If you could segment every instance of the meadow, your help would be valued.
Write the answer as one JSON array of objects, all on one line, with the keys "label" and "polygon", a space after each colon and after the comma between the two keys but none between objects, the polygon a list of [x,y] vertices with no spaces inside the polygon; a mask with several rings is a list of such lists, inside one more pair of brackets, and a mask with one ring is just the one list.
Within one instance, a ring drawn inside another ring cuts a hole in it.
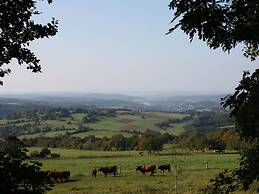
[{"label": "meadow", "polygon": [[[239,155],[235,154],[196,153],[166,154],[162,152],[150,155],[145,153],[141,157],[137,151],[123,151],[119,152],[115,151],[111,152],[99,151],[68,150],[64,149],[51,149],[52,152],[61,154],[61,159],[44,159],[40,160],[43,164],[43,169],[48,170],[69,170],[71,173],[71,181],[64,183],[58,183],[49,194],[96,194],[107,193],[128,194],[133,193],[139,194],[146,193],[150,194],[175,193],[176,173],[174,166],[178,168],[177,187],[178,193],[183,193],[188,194],[199,193],[199,190],[206,186],[211,178],[217,173],[226,169],[231,169],[237,167],[239,162]],[[171,164],[172,168],[172,172],[160,173],[158,170],[154,177],[150,177],[149,175],[144,176],[135,170],[137,165],[141,165],[143,164],[156,164],[157,166],[163,164]],[[100,173],[97,174],[97,178],[91,178],[91,169],[110,165],[117,165],[122,171],[116,176],[109,175],[106,177]],[[208,161],[208,169],[206,169],[206,164]],[[40,148],[31,148],[34,150]]]},{"label": "meadow", "polygon": [[[74,134],[71,136],[79,137],[83,137],[93,135],[100,138],[105,137],[110,137],[117,134],[121,134],[126,137],[130,137],[134,134],[129,132],[134,130],[138,131],[143,132],[148,129],[158,131],[162,133],[168,132],[173,135],[180,135],[185,131],[184,126],[193,122],[192,120],[188,121],[179,122],[172,125],[165,129],[160,128],[157,124],[161,122],[165,121],[169,119],[178,119],[180,120],[189,115],[188,114],[174,113],[152,112],[138,112],[118,111],[116,116],[110,117],[105,117],[97,122],[93,123],[82,123],[82,120],[86,114],[82,113],[74,113],[69,117],[64,117],[59,119],[51,120],[47,120],[41,119],[40,123],[36,124],[38,128],[44,128],[48,127],[53,129],[60,128],[58,131],[54,131],[34,133],[25,134],[20,136],[22,138],[33,138],[41,136],[54,137],[66,134],[68,132],[74,132],[77,127],[80,126],[89,127],[94,130]],[[29,120],[24,119],[24,123],[13,124],[17,126],[27,123],[33,124],[33,122]],[[6,119],[0,119],[0,124],[8,125]],[[12,123],[16,120],[11,120]]]}]

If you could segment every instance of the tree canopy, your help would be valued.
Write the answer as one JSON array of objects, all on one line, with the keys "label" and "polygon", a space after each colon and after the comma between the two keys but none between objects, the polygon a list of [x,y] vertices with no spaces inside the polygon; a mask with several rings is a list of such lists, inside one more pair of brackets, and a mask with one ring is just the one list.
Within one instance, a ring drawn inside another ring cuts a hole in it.
[{"label": "tree canopy", "polygon": [[258,48],[259,42],[259,37],[258,33],[259,29],[259,4],[258,0],[187,0],[172,0],[169,5],[169,8],[174,11],[174,16],[171,22],[175,25],[167,32],[170,33],[179,28],[188,35],[192,41],[196,34],[199,39],[207,43],[210,48],[215,49],[220,47],[225,51],[229,51],[234,48],[239,44],[244,45],[243,51],[245,56],[250,57],[253,61],[259,54]]},{"label": "tree canopy", "polygon": [[29,158],[26,153],[27,151],[24,147],[23,143],[15,137],[9,137],[4,140],[0,140],[0,177],[1,175],[0,184],[0,189],[1,193],[10,194],[41,194],[45,193],[51,189],[52,184],[46,182],[47,177],[43,171],[40,171],[41,163],[34,161],[29,161],[28,162]]},{"label": "tree canopy", "polygon": [[[37,0],[10,0],[6,1],[1,1],[0,4],[0,69],[0,79],[11,73],[11,69],[9,65],[13,59],[16,59],[20,65],[27,64],[27,69],[31,70],[34,73],[41,72],[41,66],[39,63],[40,61],[30,49],[29,47],[31,42],[37,39],[48,37],[56,35],[57,31],[57,27],[58,21],[53,18],[50,22],[44,25],[34,22],[33,16],[41,14],[41,12],[36,8]],[[4,81],[0,80],[0,85],[2,85]],[[48,3],[52,3],[52,0],[47,0]]]},{"label": "tree canopy", "polygon": [[241,138],[248,140],[259,138],[259,109],[259,69],[257,69],[251,76],[249,72],[244,72],[243,77],[235,91],[233,95],[226,96],[223,100],[223,106],[230,109],[231,116],[235,117],[236,123],[236,128],[239,133]]},{"label": "tree canopy", "polygon": [[[220,48],[224,51],[229,51],[239,45],[244,46],[243,51],[245,56],[254,61],[259,54],[259,1],[257,0],[172,0],[169,5],[169,8],[174,11],[174,16],[172,20],[173,26],[168,33],[169,34],[179,28],[188,35],[191,42],[196,36],[201,40],[207,43],[208,46],[213,49]],[[244,72],[243,77],[239,84],[235,89],[235,93],[222,99],[222,103],[223,107],[230,111],[230,115],[235,118],[236,130],[241,138],[247,146],[242,149],[240,167],[234,170],[230,173],[228,172],[220,173],[216,178],[211,180],[212,183],[204,193],[232,193],[239,188],[240,183],[243,189],[247,190],[254,180],[259,180],[258,170],[259,158],[258,148],[259,146],[259,106],[258,102],[259,96],[259,68],[251,76],[249,72]]]}]

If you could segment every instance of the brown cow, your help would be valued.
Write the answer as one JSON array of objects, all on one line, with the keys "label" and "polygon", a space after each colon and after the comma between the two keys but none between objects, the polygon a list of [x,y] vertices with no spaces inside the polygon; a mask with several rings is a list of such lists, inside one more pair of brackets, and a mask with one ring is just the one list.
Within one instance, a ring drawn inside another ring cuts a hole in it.
[{"label": "brown cow", "polygon": [[67,182],[69,180],[70,176],[70,171],[62,171],[60,172],[61,178],[62,183],[63,182]]},{"label": "brown cow", "polygon": [[108,174],[112,174],[113,173],[115,177],[117,173],[117,166],[109,166],[107,167],[103,167],[99,168],[98,172],[100,172],[101,171],[106,177],[107,175]]},{"label": "brown cow", "polygon": [[170,164],[166,164],[168,165],[161,165],[157,168],[161,171],[159,172],[163,172],[163,174],[166,169],[169,173],[171,171],[171,167]]},{"label": "brown cow", "polygon": [[96,178],[97,173],[97,169],[95,168],[93,168],[91,174],[92,174],[92,178],[95,177]]},{"label": "brown cow", "polygon": [[70,176],[70,171],[49,171],[47,175],[49,179],[53,182],[65,182],[69,180]]},{"label": "brown cow", "polygon": [[150,176],[154,176],[154,174],[156,170],[156,165],[141,165],[143,166],[138,166],[136,167],[136,171],[139,171],[145,175],[146,172],[151,172],[150,175]]},{"label": "brown cow", "polygon": [[49,180],[51,181],[49,182],[58,182],[59,176],[59,172],[55,171],[49,171],[47,175]]}]

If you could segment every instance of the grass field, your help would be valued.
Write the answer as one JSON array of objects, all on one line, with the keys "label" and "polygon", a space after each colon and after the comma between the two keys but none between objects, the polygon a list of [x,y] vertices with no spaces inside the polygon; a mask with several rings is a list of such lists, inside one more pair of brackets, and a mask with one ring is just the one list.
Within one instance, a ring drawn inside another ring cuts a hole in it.
[{"label": "grass field", "polygon": [[155,125],[157,123],[170,119],[181,119],[188,115],[184,114],[169,113],[155,112],[144,112],[142,113],[136,113],[133,115],[129,114],[121,115],[114,117],[106,118],[95,124],[90,124],[89,126],[95,129],[106,129],[119,130],[117,131],[124,130],[134,130],[144,131],[148,129],[155,130],[162,132],[167,131],[172,133],[176,132],[178,134],[184,131],[182,127],[179,131],[179,126],[176,125],[175,129],[176,129],[174,132],[174,127],[166,130],[164,130]]},{"label": "grass field", "polygon": [[[55,128],[59,127],[66,130],[58,131],[52,131],[44,133],[27,134],[20,137],[23,138],[33,138],[41,136],[52,137],[63,135],[67,132],[72,131],[68,129],[74,129],[78,128],[78,125],[88,126],[94,129],[94,131],[84,132],[72,135],[78,137],[84,137],[90,135],[94,135],[97,137],[110,137],[117,134],[121,134],[127,137],[132,136],[132,133],[122,132],[119,131],[126,130],[132,131],[130,130],[144,131],[148,129],[155,130],[163,133],[166,132],[170,133],[174,135],[179,135],[185,131],[183,127],[193,121],[184,122],[175,124],[167,129],[162,129],[155,125],[158,123],[170,119],[181,119],[189,115],[185,114],[168,113],[158,112],[153,112],[127,113],[123,113],[119,112],[116,117],[106,117],[96,123],[88,124],[82,124],[81,120],[86,115],[82,113],[76,113],[72,114],[72,118],[65,118],[58,120],[42,120],[37,127],[42,128],[46,127]],[[0,123],[6,123],[6,120],[1,120],[0,118]],[[22,124],[18,123],[17,126]]]},{"label": "grass field", "polygon": [[[182,174],[177,178],[178,189],[178,193],[184,193],[189,194],[198,193],[199,190],[208,184],[210,178],[218,172],[227,168],[230,169],[236,167],[239,161],[239,155],[235,154],[201,154],[179,155],[174,156],[170,155],[148,155],[140,156],[137,151],[126,152],[128,151],[120,152],[88,151],[76,150],[52,149],[52,152],[59,153],[61,154],[61,159],[45,159],[41,161],[45,170],[69,170],[71,173],[71,181],[64,183],[58,183],[49,194],[91,194],[112,193],[123,194],[130,193],[143,194],[141,193],[154,194],[175,193],[175,169],[170,173],[161,173],[157,171],[154,177],[145,176],[135,171],[136,165],[149,164],[154,164],[158,165],[165,164],[177,164],[182,170]],[[93,167],[109,166],[107,165],[116,165],[121,167],[121,173],[114,177],[110,175],[106,177],[102,174],[98,173],[97,178],[92,178],[90,174]],[[204,168],[207,161],[209,165],[208,169]],[[34,150],[40,148],[32,148]]]}]

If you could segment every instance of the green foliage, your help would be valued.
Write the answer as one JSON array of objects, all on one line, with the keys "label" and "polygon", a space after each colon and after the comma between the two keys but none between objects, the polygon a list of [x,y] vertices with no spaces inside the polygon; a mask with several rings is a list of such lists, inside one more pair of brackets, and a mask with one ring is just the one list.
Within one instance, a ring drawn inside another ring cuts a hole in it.
[{"label": "green foliage", "polygon": [[52,153],[50,154],[51,158],[60,158],[61,156],[61,155],[56,153]]},{"label": "green foliage", "polygon": [[237,171],[238,176],[245,190],[249,189],[250,186],[254,181],[259,179],[258,165],[259,163],[259,146],[258,142],[259,134],[259,101],[258,103],[259,95],[259,69],[258,69],[250,76],[249,72],[244,72],[243,77],[241,81],[234,94],[223,99],[223,107],[230,109],[231,116],[235,117],[236,123],[236,129],[240,136],[247,145],[243,150],[241,154],[241,160],[240,167]]},{"label": "green foliage", "polygon": [[34,161],[26,161],[29,159],[26,153],[27,150],[23,148],[23,144],[15,137],[10,137],[5,140],[0,142],[0,174],[1,178],[0,181],[0,189],[1,193],[10,194],[41,194],[45,193],[50,190],[52,185],[45,182],[46,178],[44,172],[40,171],[41,167],[41,163]]},{"label": "green foliage", "polygon": [[197,132],[195,132],[191,134],[187,141],[187,144],[190,149],[203,150],[208,147],[208,141],[205,135],[201,133]]},{"label": "green foliage", "polygon": [[243,143],[243,141],[241,141],[239,136],[238,133],[233,130],[224,130],[221,138],[224,142],[226,144],[226,148],[229,149],[236,150],[240,150],[241,147]]},{"label": "green foliage", "polygon": [[230,114],[235,118],[236,124],[236,128],[241,138],[246,139],[251,139],[258,138],[259,136],[259,100],[258,102],[259,96],[259,68],[250,76],[250,72],[244,72],[243,77],[238,87],[237,86],[233,95],[225,97],[222,104],[226,108],[230,109]]},{"label": "green foliage", "polygon": [[[178,22],[174,27],[170,29],[168,34],[179,28],[188,35],[191,41],[197,35],[199,39],[207,43],[210,48],[215,49],[221,47],[225,51],[229,51],[234,48],[239,44],[244,45],[244,55],[254,61],[259,54],[259,38],[258,34],[259,26],[259,7],[258,0],[222,0],[218,1],[212,0],[201,1],[193,0],[186,1],[180,0],[172,0],[169,6],[174,11],[174,17],[172,22]],[[257,140],[259,136],[259,69],[258,69],[250,76],[249,72],[245,72],[241,81],[234,94],[223,98],[223,107],[229,110],[236,123],[236,129],[240,138],[244,140],[250,147],[243,150],[241,155],[242,159],[240,164],[240,168],[228,176],[219,176],[214,180],[215,184],[212,186],[217,194],[217,184],[221,185],[222,190],[219,190],[219,193],[230,193],[234,190],[223,189],[224,185],[229,186],[228,180],[238,178],[243,185],[244,189],[248,189],[254,180],[259,179],[258,173],[259,153],[258,154]]]},{"label": "green foliage", "polygon": [[187,131],[195,129],[201,131],[208,131],[215,130],[215,128],[220,128],[218,127],[234,124],[234,122],[232,118],[230,118],[229,114],[225,112],[217,111],[204,111],[202,112],[197,112],[193,113],[196,117],[196,119],[191,123],[185,126],[185,128]]},{"label": "green foliage", "polygon": [[224,51],[228,51],[240,44],[244,45],[244,55],[251,58],[253,61],[259,54],[258,48],[259,42],[258,30],[259,32],[259,15],[258,13],[259,5],[257,0],[222,0],[218,1],[212,0],[190,0],[186,1],[180,0],[172,0],[169,5],[169,9],[174,10],[174,17],[171,22],[177,24],[168,31],[169,34],[178,28],[188,35],[191,41],[197,35],[199,39],[207,43],[210,48],[215,49],[221,47]]},{"label": "green foliage", "polygon": [[[37,10],[36,6],[37,0],[9,0],[7,1],[1,1],[0,6],[0,46],[1,44],[0,51],[1,55],[0,60],[0,77],[4,78],[3,77],[11,72],[11,68],[4,68],[3,66],[9,64],[13,59],[17,59],[17,60],[20,65],[24,63],[28,64],[27,69],[31,69],[33,73],[41,72],[41,65],[38,65],[40,61],[29,48],[30,43],[36,39],[53,36],[57,34],[57,21],[53,18],[51,22],[47,23],[46,25],[38,24],[32,19],[35,15],[39,15],[40,11]],[[48,0],[48,4],[52,2],[52,0]],[[4,82],[0,80],[1,86]]]},{"label": "green foliage", "polygon": [[247,144],[247,145],[242,151],[240,166],[236,171],[236,173],[238,176],[245,190],[248,190],[250,186],[255,180],[259,180],[259,139],[255,139],[254,141]]},{"label": "green foliage", "polygon": [[36,150],[34,150],[34,151],[30,153],[30,158],[40,158],[40,155],[38,151]]},{"label": "green foliage", "polygon": [[51,153],[51,152],[48,148],[44,148],[39,152],[41,153],[39,153],[42,158],[44,158],[50,155]]},{"label": "green foliage", "polygon": [[157,151],[162,150],[164,144],[167,143],[172,140],[172,136],[168,135],[170,134],[164,136],[157,132],[148,130],[149,131],[144,132],[139,138],[138,145],[138,149],[143,150],[153,151]]},{"label": "green foliage", "polygon": [[205,149],[222,151],[226,149],[231,150],[240,150],[242,143],[240,140],[238,135],[233,130],[229,129],[217,129],[219,130],[210,131],[206,133],[204,132],[199,132],[195,131],[190,133],[186,133],[185,135],[181,136],[177,139],[177,146],[179,143],[179,146],[184,148],[188,147],[192,150],[196,149],[197,150],[203,150]]},{"label": "green foliage", "polygon": [[[125,137],[121,134],[117,134],[110,137],[110,138],[106,137],[98,138],[94,136],[87,136],[83,138],[67,136],[66,135],[52,138],[44,137],[38,137],[30,139],[22,139],[26,146],[30,147],[35,146],[40,147],[56,147],[72,149],[95,150],[119,150],[117,151],[126,150],[133,150],[137,149],[144,150],[162,150],[163,145],[173,140],[173,136],[167,133],[161,134],[158,132],[151,131],[147,131],[139,136],[135,135],[129,137]],[[50,151],[46,148],[44,148],[38,155],[43,158],[49,155]]]},{"label": "green foliage", "polygon": [[234,172],[234,171],[225,170],[224,172],[220,172],[216,177],[210,180],[210,185],[208,186],[204,189],[201,192],[205,194],[232,194],[236,192],[239,188],[239,180]]}]

